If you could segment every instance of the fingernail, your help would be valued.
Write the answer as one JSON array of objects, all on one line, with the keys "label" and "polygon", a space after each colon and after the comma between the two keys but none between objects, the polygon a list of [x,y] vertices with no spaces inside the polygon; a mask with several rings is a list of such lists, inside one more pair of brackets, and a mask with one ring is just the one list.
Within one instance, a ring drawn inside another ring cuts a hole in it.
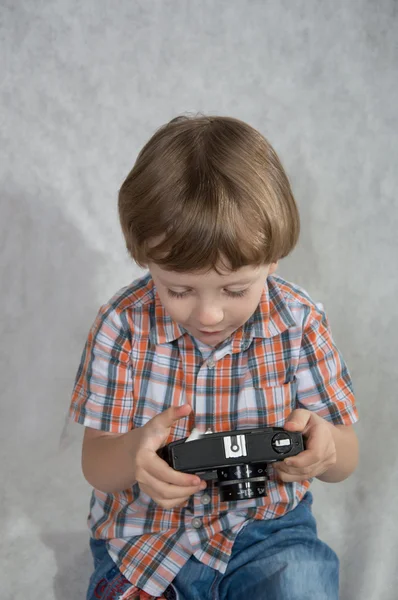
[{"label": "fingernail", "polygon": [[201,484],[201,486],[200,486],[203,491],[207,486],[207,483],[204,481],[202,481]]}]

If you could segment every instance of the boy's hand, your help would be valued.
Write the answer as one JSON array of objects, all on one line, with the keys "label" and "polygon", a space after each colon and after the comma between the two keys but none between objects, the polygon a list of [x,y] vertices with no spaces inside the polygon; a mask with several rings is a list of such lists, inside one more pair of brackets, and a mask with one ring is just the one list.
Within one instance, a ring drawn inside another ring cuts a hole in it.
[{"label": "boy's hand", "polygon": [[303,481],[321,475],[336,463],[336,449],[332,431],[332,425],[316,414],[308,410],[302,409],[296,409],[291,414],[285,423],[284,429],[293,432],[301,432],[306,439],[306,449],[298,455],[273,464],[281,480],[285,482]]},{"label": "boy's hand", "polygon": [[148,495],[158,504],[166,509],[182,506],[190,496],[206,488],[206,484],[197,476],[179,472],[170,467],[167,463],[158,456],[156,452],[164,443],[170,433],[170,429],[174,422],[189,415],[191,408],[188,404],[180,407],[171,407],[153,418],[145,425],[136,431],[140,432],[139,441],[134,456],[135,476],[141,490]]}]

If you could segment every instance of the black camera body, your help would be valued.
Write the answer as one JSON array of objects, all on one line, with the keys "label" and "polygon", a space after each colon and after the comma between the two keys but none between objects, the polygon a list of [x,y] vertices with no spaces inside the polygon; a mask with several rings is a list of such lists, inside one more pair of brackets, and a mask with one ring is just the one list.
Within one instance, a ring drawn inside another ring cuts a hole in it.
[{"label": "black camera body", "polygon": [[195,473],[205,480],[217,480],[222,501],[233,501],[266,496],[267,465],[273,462],[280,461],[290,456],[295,456],[304,450],[303,436],[296,432],[288,432],[278,427],[263,427],[214,433],[208,433],[201,435],[199,439],[190,440],[186,438],[173,442],[162,448],[158,452],[159,456],[165,460],[174,469],[188,473]]}]

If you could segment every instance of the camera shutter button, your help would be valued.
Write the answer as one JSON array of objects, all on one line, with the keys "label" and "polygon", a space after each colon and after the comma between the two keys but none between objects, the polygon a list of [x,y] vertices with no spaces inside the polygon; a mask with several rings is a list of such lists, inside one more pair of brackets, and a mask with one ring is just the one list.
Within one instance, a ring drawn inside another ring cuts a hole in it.
[{"label": "camera shutter button", "polygon": [[191,524],[193,528],[198,529],[202,526],[202,521],[200,518],[196,517],[195,517],[191,519]]}]

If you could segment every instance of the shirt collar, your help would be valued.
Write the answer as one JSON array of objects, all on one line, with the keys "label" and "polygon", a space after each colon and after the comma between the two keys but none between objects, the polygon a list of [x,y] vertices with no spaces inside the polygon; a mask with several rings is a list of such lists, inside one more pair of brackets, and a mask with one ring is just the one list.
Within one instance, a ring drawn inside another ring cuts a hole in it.
[{"label": "shirt collar", "polygon": [[[248,321],[235,332],[232,337],[232,353],[247,349],[254,338],[271,338],[296,325],[295,321],[282,292],[275,278],[270,276],[264,286],[260,301],[255,311]],[[184,335],[186,331],[176,323],[166,312],[161,302],[152,279],[154,298],[154,308],[153,321],[151,329],[151,340],[156,344],[170,343]]]}]

